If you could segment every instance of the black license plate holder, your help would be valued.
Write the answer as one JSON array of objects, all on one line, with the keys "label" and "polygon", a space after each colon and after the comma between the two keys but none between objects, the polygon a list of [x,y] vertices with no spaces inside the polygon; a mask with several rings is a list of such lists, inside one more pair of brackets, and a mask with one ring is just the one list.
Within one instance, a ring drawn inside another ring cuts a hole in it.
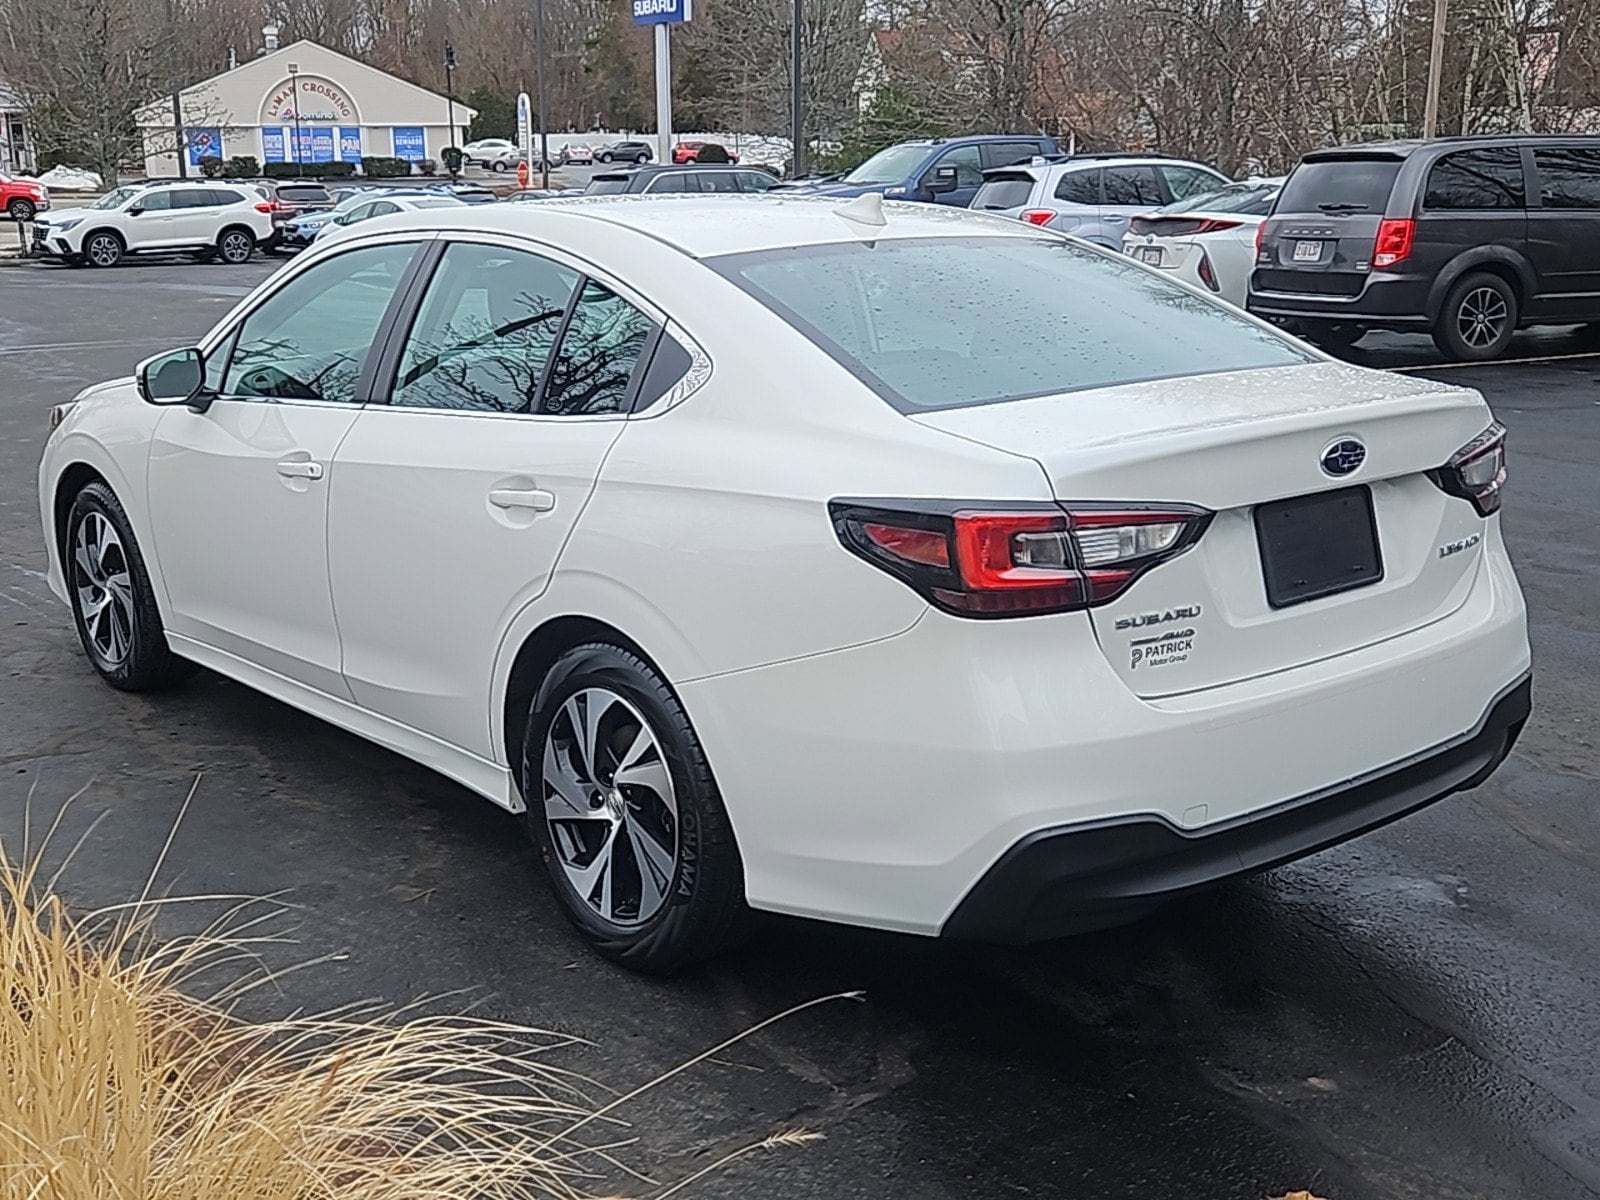
[{"label": "black license plate holder", "polygon": [[1272,608],[1279,609],[1378,583],[1383,577],[1383,566],[1370,488],[1360,485],[1256,506],[1254,517],[1267,599]]}]

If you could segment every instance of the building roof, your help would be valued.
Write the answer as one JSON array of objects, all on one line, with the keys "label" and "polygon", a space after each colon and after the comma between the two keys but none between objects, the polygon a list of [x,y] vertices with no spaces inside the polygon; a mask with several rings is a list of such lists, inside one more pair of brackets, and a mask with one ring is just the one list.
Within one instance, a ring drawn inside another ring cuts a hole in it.
[{"label": "building roof", "polygon": [[[260,56],[185,89],[180,93],[185,122],[230,126],[258,125],[260,100],[243,111],[227,102],[228,95],[263,96],[289,76],[288,65],[294,63],[301,77],[334,73],[339,84],[358,90],[365,84],[391,90],[429,111],[438,109],[442,118],[451,101],[445,97],[310,40],[303,39]],[[163,97],[140,109],[136,120],[143,127],[163,127],[171,124],[170,98]],[[458,125],[469,124],[478,111],[456,99],[453,103]],[[364,111],[358,113],[362,124],[392,124],[386,115],[373,121]],[[420,116],[412,118],[419,124],[442,123]]]},{"label": "building roof", "polygon": [[771,193],[763,196],[621,195],[552,199],[526,205],[489,205],[376,219],[363,227],[375,232],[385,228],[463,229],[533,235],[556,245],[563,244],[563,230],[577,235],[580,224],[592,230],[596,222],[635,231],[696,258],[867,239],[875,241],[935,237],[988,236],[1038,237],[1038,230],[1026,224],[936,205],[890,202],[884,203],[885,226],[865,226],[841,216],[839,198],[789,197]]}]

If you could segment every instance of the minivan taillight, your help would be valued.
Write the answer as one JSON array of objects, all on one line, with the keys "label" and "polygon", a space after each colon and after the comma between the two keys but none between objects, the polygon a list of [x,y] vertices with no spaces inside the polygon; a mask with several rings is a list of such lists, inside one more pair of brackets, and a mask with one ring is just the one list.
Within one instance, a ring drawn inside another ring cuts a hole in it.
[{"label": "minivan taillight", "polygon": [[1505,442],[1507,430],[1495,421],[1481,433],[1455,452],[1445,465],[1428,472],[1434,483],[1447,494],[1468,500],[1481,516],[1487,517],[1500,508],[1506,472]]},{"label": "minivan taillight", "polygon": [[1020,215],[1020,219],[1032,225],[1039,226],[1046,226],[1056,215],[1053,210],[1045,209],[1026,209]]},{"label": "minivan taillight", "polygon": [[1269,258],[1264,249],[1264,241],[1266,224],[1264,220],[1255,227],[1255,247],[1256,263],[1261,264],[1266,264]]},{"label": "minivan taillight", "polygon": [[1191,505],[1029,504],[982,506],[956,502],[835,500],[829,506],[837,536],[848,550],[907,584],[938,608],[965,617],[996,618],[1088,609],[1116,598],[1147,570],[1186,551],[1198,540],[1214,514]]},{"label": "minivan taillight", "polygon": [[1385,219],[1380,222],[1377,234],[1373,263],[1374,268],[1391,268],[1409,257],[1412,248],[1416,223],[1411,219]]}]

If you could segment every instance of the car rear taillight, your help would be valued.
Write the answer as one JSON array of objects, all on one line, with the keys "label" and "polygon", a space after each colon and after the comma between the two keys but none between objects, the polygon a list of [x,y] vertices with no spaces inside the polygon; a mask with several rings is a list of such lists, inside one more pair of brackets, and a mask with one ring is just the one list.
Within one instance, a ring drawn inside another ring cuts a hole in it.
[{"label": "car rear taillight", "polygon": [[1215,275],[1213,267],[1208,255],[1202,249],[1197,268],[1197,273],[1204,284],[1213,292],[1220,292],[1220,287]]},{"label": "car rear taillight", "polygon": [[1266,226],[1266,221],[1257,225],[1255,232],[1255,249],[1256,261],[1259,265],[1268,263],[1270,257],[1266,251],[1264,242]]},{"label": "car rear taillight", "polygon": [[1045,209],[1026,209],[1020,215],[1020,219],[1032,225],[1039,226],[1046,226],[1056,215],[1053,210]]},{"label": "car rear taillight", "polygon": [[1200,219],[1153,215],[1132,217],[1130,221],[1130,231],[1136,234],[1152,234],[1158,236],[1191,236],[1219,232],[1236,228],[1243,222],[1209,218]]},{"label": "car rear taillight", "polygon": [[1429,472],[1430,479],[1447,494],[1468,500],[1480,515],[1486,517],[1500,509],[1503,485],[1506,478],[1505,428],[1496,421],[1453,454],[1446,464]]},{"label": "car rear taillight", "polygon": [[1020,504],[989,507],[956,502],[839,500],[829,504],[836,533],[847,549],[907,584],[939,608],[956,615],[986,619],[1087,609],[1113,600],[1147,570],[1187,550],[1198,540],[1213,515],[1206,509],[1185,505]]},{"label": "car rear taillight", "polygon": [[1373,260],[1373,268],[1386,268],[1394,266],[1409,257],[1413,246],[1415,223],[1412,219],[1384,219],[1380,223],[1377,235]]},{"label": "car rear taillight", "polygon": [[276,206],[270,202],[261,202],[254,205],[256,211],[269,214],[276,211]]}]

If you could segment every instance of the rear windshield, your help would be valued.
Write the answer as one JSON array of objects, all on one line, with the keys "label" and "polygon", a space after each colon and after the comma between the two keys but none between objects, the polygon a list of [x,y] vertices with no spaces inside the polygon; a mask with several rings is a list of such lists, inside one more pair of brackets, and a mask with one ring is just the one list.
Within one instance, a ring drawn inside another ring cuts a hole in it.
[{"label": "rear windshield", "polygon": [[621,194],[627,191],[630,177],[623,175],[616,176],[596,176],[591,179],[585,189],[585,194],[590,195]]},{"label": "rear windshield", "polygon": [[315,185],[285,185],[279,184],[277,190],[279,198],[284,201],[298,203],[310,203],[329,202],[332,198],[324,187]]},{"label": "rear windshield", "polygon": [[1286,339],[1125,259],[1064,241],[1003,236],[981,236],[818,245],[711,258],[708,263],[786,320],[901,411],[969,406],[1179,376],[1300,364],[1311,360]]},{"label": "rear windshield", "polygon": [[1173,203],[1157,211],[1163,215],[1179,214],[1188,212],[1227,213],[1265,216],[1270,212],[1273,199],[1277,196],[1281,187],[1281,181],[1263,184],[1235,184],[1213,191],[1203,192]]},{"label": "rear windshield", "polygon": [[1035,182],[1032,177],[1025,174],[1018,173],[1002,176],[991,176],[978,190],[969,206],[977,210],[998,211],[1021,207],[1027,203]]},{"label": "rear windshield", "polygon": [[1281,213],[1308,213],[1320,211],[1367,211],[1382,214],[1402,162],[1393,158],[1351,158],[1347,159],[1321,159],[1302,162],[1289,177],[1278,200],[1275,211]]}]

